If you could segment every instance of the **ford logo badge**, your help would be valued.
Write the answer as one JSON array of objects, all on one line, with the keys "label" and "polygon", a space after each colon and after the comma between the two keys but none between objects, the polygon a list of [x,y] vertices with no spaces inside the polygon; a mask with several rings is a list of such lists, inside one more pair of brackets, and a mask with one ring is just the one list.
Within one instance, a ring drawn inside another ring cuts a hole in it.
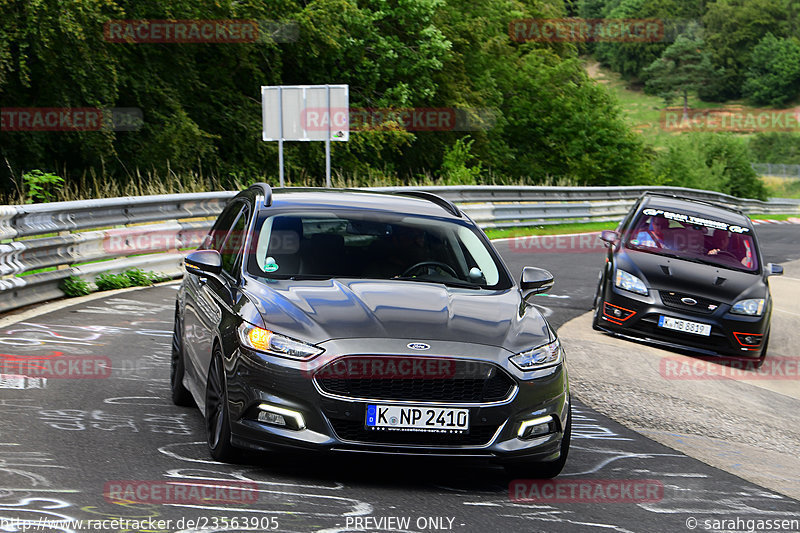
[{"label": "ford logo badge", "polygon": [[407,344],[407,347],[413,350],[429,350],[431,346],[425,343],[418,342],[415,342]]},{"label": "ford logo badge", "polygon": [[681,298],[681,302],[687,305],[691,305],[692,306],[697,304],[698,303],[695,299],[688,297],[683,297],[685,298]]}]

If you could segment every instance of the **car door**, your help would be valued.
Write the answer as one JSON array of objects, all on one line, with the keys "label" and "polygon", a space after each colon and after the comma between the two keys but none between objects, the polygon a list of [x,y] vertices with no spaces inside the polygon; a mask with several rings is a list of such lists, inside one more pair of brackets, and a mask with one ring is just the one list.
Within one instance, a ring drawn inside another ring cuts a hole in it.
[{"label": "car door", "polygon": [[[185,356],[187,360],[187,371],[191,373],[194,381],[201,387],[205,382],[214,339],[218,334],[226,302],[229,308],[230,296],[229,282],[223,273],[218,276],[204,276],[186,275],[185,280],[185,301],[184,324]],[[229,256],[226,247],[234,242],[241,221],[246,219],[248,209],[245,200],[238,200],[231,203],[223,212],[200,248],[218,250],[222,256],[224,269]]]}]

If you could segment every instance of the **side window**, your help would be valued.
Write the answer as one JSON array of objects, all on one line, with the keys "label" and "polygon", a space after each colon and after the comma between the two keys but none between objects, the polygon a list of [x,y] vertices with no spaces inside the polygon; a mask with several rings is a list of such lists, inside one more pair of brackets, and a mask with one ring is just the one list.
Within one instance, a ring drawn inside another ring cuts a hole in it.
[{"label": "side window", "polygon": [[236,202],[227,206],[215,223],[212,229],[200,247],[204,249],[211,249],[221,251],[224,242],[238,214],[241,212],[242,206],[241,202]]},{"label": "side window", "polygon": [[237,260],[241,252],[245,242],[248,219],[248,210],[245,208],[240,211],[239,215],[220,250],[222,262],[222,270],[233,277]]}]

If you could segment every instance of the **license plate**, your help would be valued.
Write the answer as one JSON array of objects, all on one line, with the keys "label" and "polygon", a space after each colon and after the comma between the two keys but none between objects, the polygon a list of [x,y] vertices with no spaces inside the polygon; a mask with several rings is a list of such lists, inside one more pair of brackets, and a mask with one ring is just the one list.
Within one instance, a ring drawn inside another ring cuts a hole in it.
[{"label": "license plate", "polygon": [[659,326],[667,329],[704,336],[710,336],[711,326],[707,324],[698,323],[661,315],[659,319]]},{"label": "license plate", "polygon": [[368,404],[366,415],[366,428],[373,429],[416,431],[425,431],[451,433],[464,433],[468,431],[469,425],[469,409],[463,409],[408,406]]}]

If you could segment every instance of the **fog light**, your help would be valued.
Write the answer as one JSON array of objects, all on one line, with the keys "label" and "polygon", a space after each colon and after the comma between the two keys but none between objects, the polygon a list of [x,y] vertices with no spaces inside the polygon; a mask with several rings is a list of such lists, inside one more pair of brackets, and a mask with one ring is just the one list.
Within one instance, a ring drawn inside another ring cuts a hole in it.
[{"label": "fog light", "polygon": [[299,430],[305,429],[305,423],[302,414],[298,412],[269,404],[263,403],[258,406],[259,412],[257,417],[257,421],[276,426],[285,427],[290,429]]},{"label": "fog light", "polygon": [[521,439],[528,439],[548,434],[555,431],[555,422],[552,415],[548,415],[548,416],[531,419],[521,423],[518,433],[518,437]]},{"label": "fog light", "polygon": [[739,344],[744,347],[751,347],[749,348],[757,347],[761,345],[763,340],[763,334],[753,334],[737,332],[734,332],[734,336]]},{"label": "fog light", "polygon": [[621,317],[622,315],[622,311],[618,308],[614,308],[613,313],[615,317]]},{"label": "fog light", "polygon": [[275,413],[262,411],[258,415],[258,420],[265,423],[275,425],[282,426],[286,426],[286,422],[284,417]]}]

